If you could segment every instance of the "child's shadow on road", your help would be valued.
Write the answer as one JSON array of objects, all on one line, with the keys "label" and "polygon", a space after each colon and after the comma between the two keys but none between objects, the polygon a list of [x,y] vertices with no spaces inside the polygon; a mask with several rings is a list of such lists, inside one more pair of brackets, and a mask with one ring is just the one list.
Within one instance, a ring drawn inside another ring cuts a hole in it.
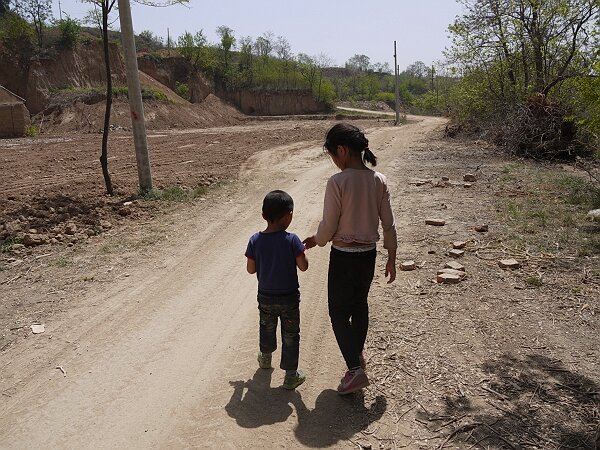
[{"label": "child's shadow on road", "polygon": [[297,410],[298,424],[294,431],[299,442],[310,447],[328,447],[342,440],[346,440],[358,432],[367,429],[372,422],[381,418],[387,407],[386,397],[378,396],[367,409],[362,392],[347,396],[340,396],[336,391],[329,389],[320,393],[312,410],[307,408],[298,391],[287,391],[281,387],[270,388],[273,370],[258,369],[251,380],[230,382],[234,389],[232,396],[225,409],[230,417],[234,418],[239,426],[246,428],[254,428],[286,421],[293,411],[291,404]]},{"label": "child's shadow on road", "polygon": [[281,387],[271,388],[271,381],[273,370],[258,369],[251,380],[245,381],[229,381],[234,389],[232,396],[225,409],[229,416],[235,419],[238,425],[245,428],[255,428],[280,422],[285,422],[293,411],[290,403],[302,402],[299,394],[295,391],[287,391]]}]

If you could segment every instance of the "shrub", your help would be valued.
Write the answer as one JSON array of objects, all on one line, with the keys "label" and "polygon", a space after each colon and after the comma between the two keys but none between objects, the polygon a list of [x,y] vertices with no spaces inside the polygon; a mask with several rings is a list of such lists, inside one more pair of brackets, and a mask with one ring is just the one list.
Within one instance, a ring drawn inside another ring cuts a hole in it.
[{"label": "shrub", "polygon": [[24,134],[25,136],[29,137],[33,137],[37,136],[38,132],[38,131],[37,127],[33,126],[29,126],[25,129]]},{"label": "shrub", "polygon": [[81,28],[80,22],[67,16],[66,19],[59,20],[55,22],[56,25],[60,32],[59,46],[60,45],[65,48],[74,48],[79,41]]},{"label": "shrub", "polygon": [[190,97],[189,86],[185,83],[176,82],[176,93],[181,97],[189,101]]},{"label": "shrub", "polygon": [[10,13],[0,18],[0,46],[9,56],[18,60],[21,66],[28,62],[33,53],[34,47],[34,29],[26,20],[15,14]]}]

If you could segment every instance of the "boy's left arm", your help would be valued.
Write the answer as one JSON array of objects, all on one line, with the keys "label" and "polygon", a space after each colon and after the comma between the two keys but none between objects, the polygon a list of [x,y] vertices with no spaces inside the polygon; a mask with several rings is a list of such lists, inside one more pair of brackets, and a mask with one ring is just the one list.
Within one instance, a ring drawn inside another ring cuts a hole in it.
[{"label": "boy's left arm", "polygon": [[248,257],[247,258],[247,272],[250,274],[255,274],[256,272],[256,262],[252,259]]},{"label": "boy's left arm", "polygon": [[307,270],[309,266],[308,260],[305,253],[302,253],[296,257],[296,264],[299,270],[303,272]]}]

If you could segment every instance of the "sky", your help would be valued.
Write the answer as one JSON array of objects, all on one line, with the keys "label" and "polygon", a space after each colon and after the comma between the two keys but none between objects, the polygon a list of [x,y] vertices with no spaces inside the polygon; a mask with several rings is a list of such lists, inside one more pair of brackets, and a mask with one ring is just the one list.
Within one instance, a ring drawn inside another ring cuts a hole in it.
[{"label": "sky", "polygon": [[[461,12],[461,6],[454,0],[298,0],[294,1],[276,0],[231,0],[223,1],[189,0],[186,6],[180,5],[157,8],[132,3],[133,26],[136,34],[147,29],[166,40],[168,28],[171,38],[175,39],[186,31],[193,33],[202,30],[211,42],[218,42],[216,27],[225,25],[232,29],[235,37],[250,36],[254,39],[266,32],[285,37],[290,44],[293,54],[303,53],[313,56],[323,53],[333,60],[335,65],[341,66],[355,54],[366,54],[372,63],[388,63],[393,68],[394,40],[397,41],[398,64],[401,71],[416,61],[421,61],[428,65],[443,60],[443,50],[450,45],[447,28]],[[81,19],[90,8],[90,4],[77,0],[60,0],[61,10],[72,18]],[[54,17],[59,18],[59,0],[53,0]],[[113,27],[118,30],[118,19]]]}]

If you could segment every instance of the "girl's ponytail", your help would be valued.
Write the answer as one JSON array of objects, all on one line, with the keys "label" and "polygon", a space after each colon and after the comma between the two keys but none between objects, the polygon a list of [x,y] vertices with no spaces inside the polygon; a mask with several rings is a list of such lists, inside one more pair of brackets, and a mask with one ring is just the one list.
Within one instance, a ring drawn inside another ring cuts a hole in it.
[{"label": "girl's ponytail", "polygon": [[377,158],[371,150],[367,147],[364,150],[363,156],[363,160],[365,163],[367,162],[371,164],[372,166],[376,166],[377,162]]}]

